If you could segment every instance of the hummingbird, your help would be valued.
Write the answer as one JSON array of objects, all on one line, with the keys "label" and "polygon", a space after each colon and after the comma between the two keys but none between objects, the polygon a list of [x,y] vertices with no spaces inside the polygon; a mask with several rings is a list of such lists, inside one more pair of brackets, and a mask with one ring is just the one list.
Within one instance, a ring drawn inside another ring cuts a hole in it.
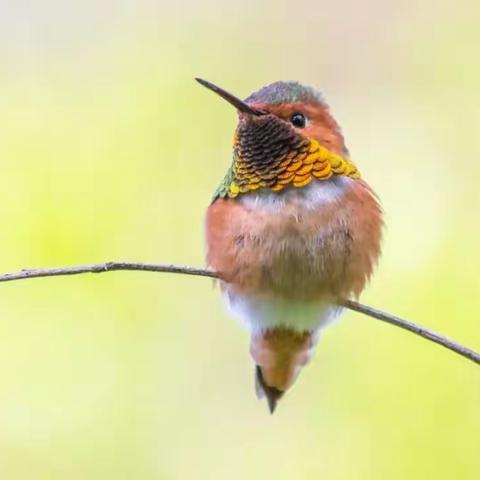
[{"label": "hummingbird", "polygon": [[237,109],[238,124],[233,137],[233,159],[206,212],[207,263],[219,276],[221,290],[231,313],[240,319],[250,332],[250,352],[255,364],[255,382],[257,397],[266,398],[270,412],[274,412],[279,400],[295,381],[301,370],[311,358],[322,330],[342,314],[341,300],[357,299],[369,280],[379,257],[383,222],[381,208],[377,197],[350,158],[341,130],[323,97],[316,89],[291,81],[278,81],[263,87],[242,100],[210,82],[197,77],[198,82],[221,97]]}]

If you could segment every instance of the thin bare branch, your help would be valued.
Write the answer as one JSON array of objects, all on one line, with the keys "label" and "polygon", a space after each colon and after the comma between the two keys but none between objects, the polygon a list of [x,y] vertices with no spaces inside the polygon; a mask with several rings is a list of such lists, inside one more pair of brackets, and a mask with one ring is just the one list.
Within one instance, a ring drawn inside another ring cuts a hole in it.
[{"label": "thin bare branch", "polygon": [[[16,272],[0,275],[0,282],[6,282],[33,278],[72,275],[88,273],[101,273],[113,271],[143,271],[181,274],[214,278],[219,278],[218,274],[212,270],[168,264],[155,264],[135,262],[111,262],[66,267],[33,269],[26,269]],[[344,300],[340,304],[349,309],[407,330],[451,350],[460,355],[480,365],[480,354],[427,328],[396,316],[359,303],[351,300]]]},{"label": "thin bare branch", "polygon": [[381,311],[369,306],[350,300],[344,300],[342,305],[349,309],[407,330],[449,349],[462,356],[480,365],[480,354],[466,347],[461,344],[439,334],[425,327],[403,319],[397,316]]},{"label": "thin bare branch", "polygon": [[42,268],[36,269],[25,269],[15,272],[0,275],[0,282],[5,282],[33,278],[58,276],[75,275],[87,273],[103,273],[105,272],[126,270],[170,273],[174,273],[214,278],[218,278],[217,274],[211,270],[178,265],[162,264],[155,264],[136,262],[118,262],[113,261],[97,264],[90,264],[65,267]]}]

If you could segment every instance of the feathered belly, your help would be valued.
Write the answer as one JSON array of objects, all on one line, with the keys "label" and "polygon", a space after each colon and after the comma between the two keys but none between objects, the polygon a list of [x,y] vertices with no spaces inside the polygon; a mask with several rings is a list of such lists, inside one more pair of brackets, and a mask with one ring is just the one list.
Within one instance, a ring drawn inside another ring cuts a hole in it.
[{"label": "feathered belly", "polygon": [[230,312],[244,324],[254,334],[280,327],[300,331],[312,331],[325,326],[332,322],[341,314],[342,308],[327,300],[300,300],[284,299],[280,297],[270,297],[261,295],[241,294],[226,288],[224,293]]},{"label": "feathered belly", "polygon": [[277,325],[301,328],[310,328],[326,323],[338,314],[338,308],[332,306],[339,297],[358,296],[370,275],[379,252],[381,217],[379,206],[367,185],[360,180],[337,177],[328,182],[317,183],[303,189],[292,189],[281,193],[249,194],[238,200],[217,200],[208,208],[207,219],[208,262],[226,281],[221,284],[232,310],[248,324],[262,329]]},{"label": "feathered belly", "polygon": [[207,262],[222,276],[221,286],[233,314],[241,319],[251,332],[251,353],[255,361],[257,394],[266,395],[272,412],[278,399],[294,382],[301,368],[309,360],[317,340],[319,329],[335,319],[341,312],[337,300],[359,295],[371,273],[380,251],[381,211],[375,198],[364,181],[338,177],[329,181],[313,184],[303,189],[291,189],[278,193],[247,194],[238,200],[218,199],[210,206],[207,213]]}]

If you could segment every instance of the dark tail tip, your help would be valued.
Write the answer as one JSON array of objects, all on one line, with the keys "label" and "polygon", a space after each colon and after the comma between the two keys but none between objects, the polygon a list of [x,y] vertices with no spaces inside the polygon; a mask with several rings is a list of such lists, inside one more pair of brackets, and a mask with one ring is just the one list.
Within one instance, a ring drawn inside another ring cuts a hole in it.
[{"label": "dark tail tip", "polygon": [[261,367],[257,365],[255,372],[257,390],[257,394],[261,399],[261,396],[265,395],[268,405],[271,414],[273,414],[276,408],[279,399],[283,396],[284,392],[274,387],[272,387],[266,384],[262,372]]}]

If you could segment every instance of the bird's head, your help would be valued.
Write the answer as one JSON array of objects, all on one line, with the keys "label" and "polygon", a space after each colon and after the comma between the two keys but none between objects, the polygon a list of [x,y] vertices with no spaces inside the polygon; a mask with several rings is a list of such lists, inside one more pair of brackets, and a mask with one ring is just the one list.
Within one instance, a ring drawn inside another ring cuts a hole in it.
[{"label": "bird's head", "polygon": [[289,187],[298,188],[304,187],[316,180],[327,180],[334,175],[344,175],[359,179],[359,172],[350,160],[338,125],[331,115],[328,107],[319,92],[310,87],[304,86],[296,82],[276,82],[262,88],[252,94],[243,101],[212,83],[201,79],[196,79],[202,85],[218,94],[237,109],[239,116],[239,121],[234,138],[234,161],[226,182],[218,192],[218,196],[231,197],[261,189],[266,189],[279,192]]}]

